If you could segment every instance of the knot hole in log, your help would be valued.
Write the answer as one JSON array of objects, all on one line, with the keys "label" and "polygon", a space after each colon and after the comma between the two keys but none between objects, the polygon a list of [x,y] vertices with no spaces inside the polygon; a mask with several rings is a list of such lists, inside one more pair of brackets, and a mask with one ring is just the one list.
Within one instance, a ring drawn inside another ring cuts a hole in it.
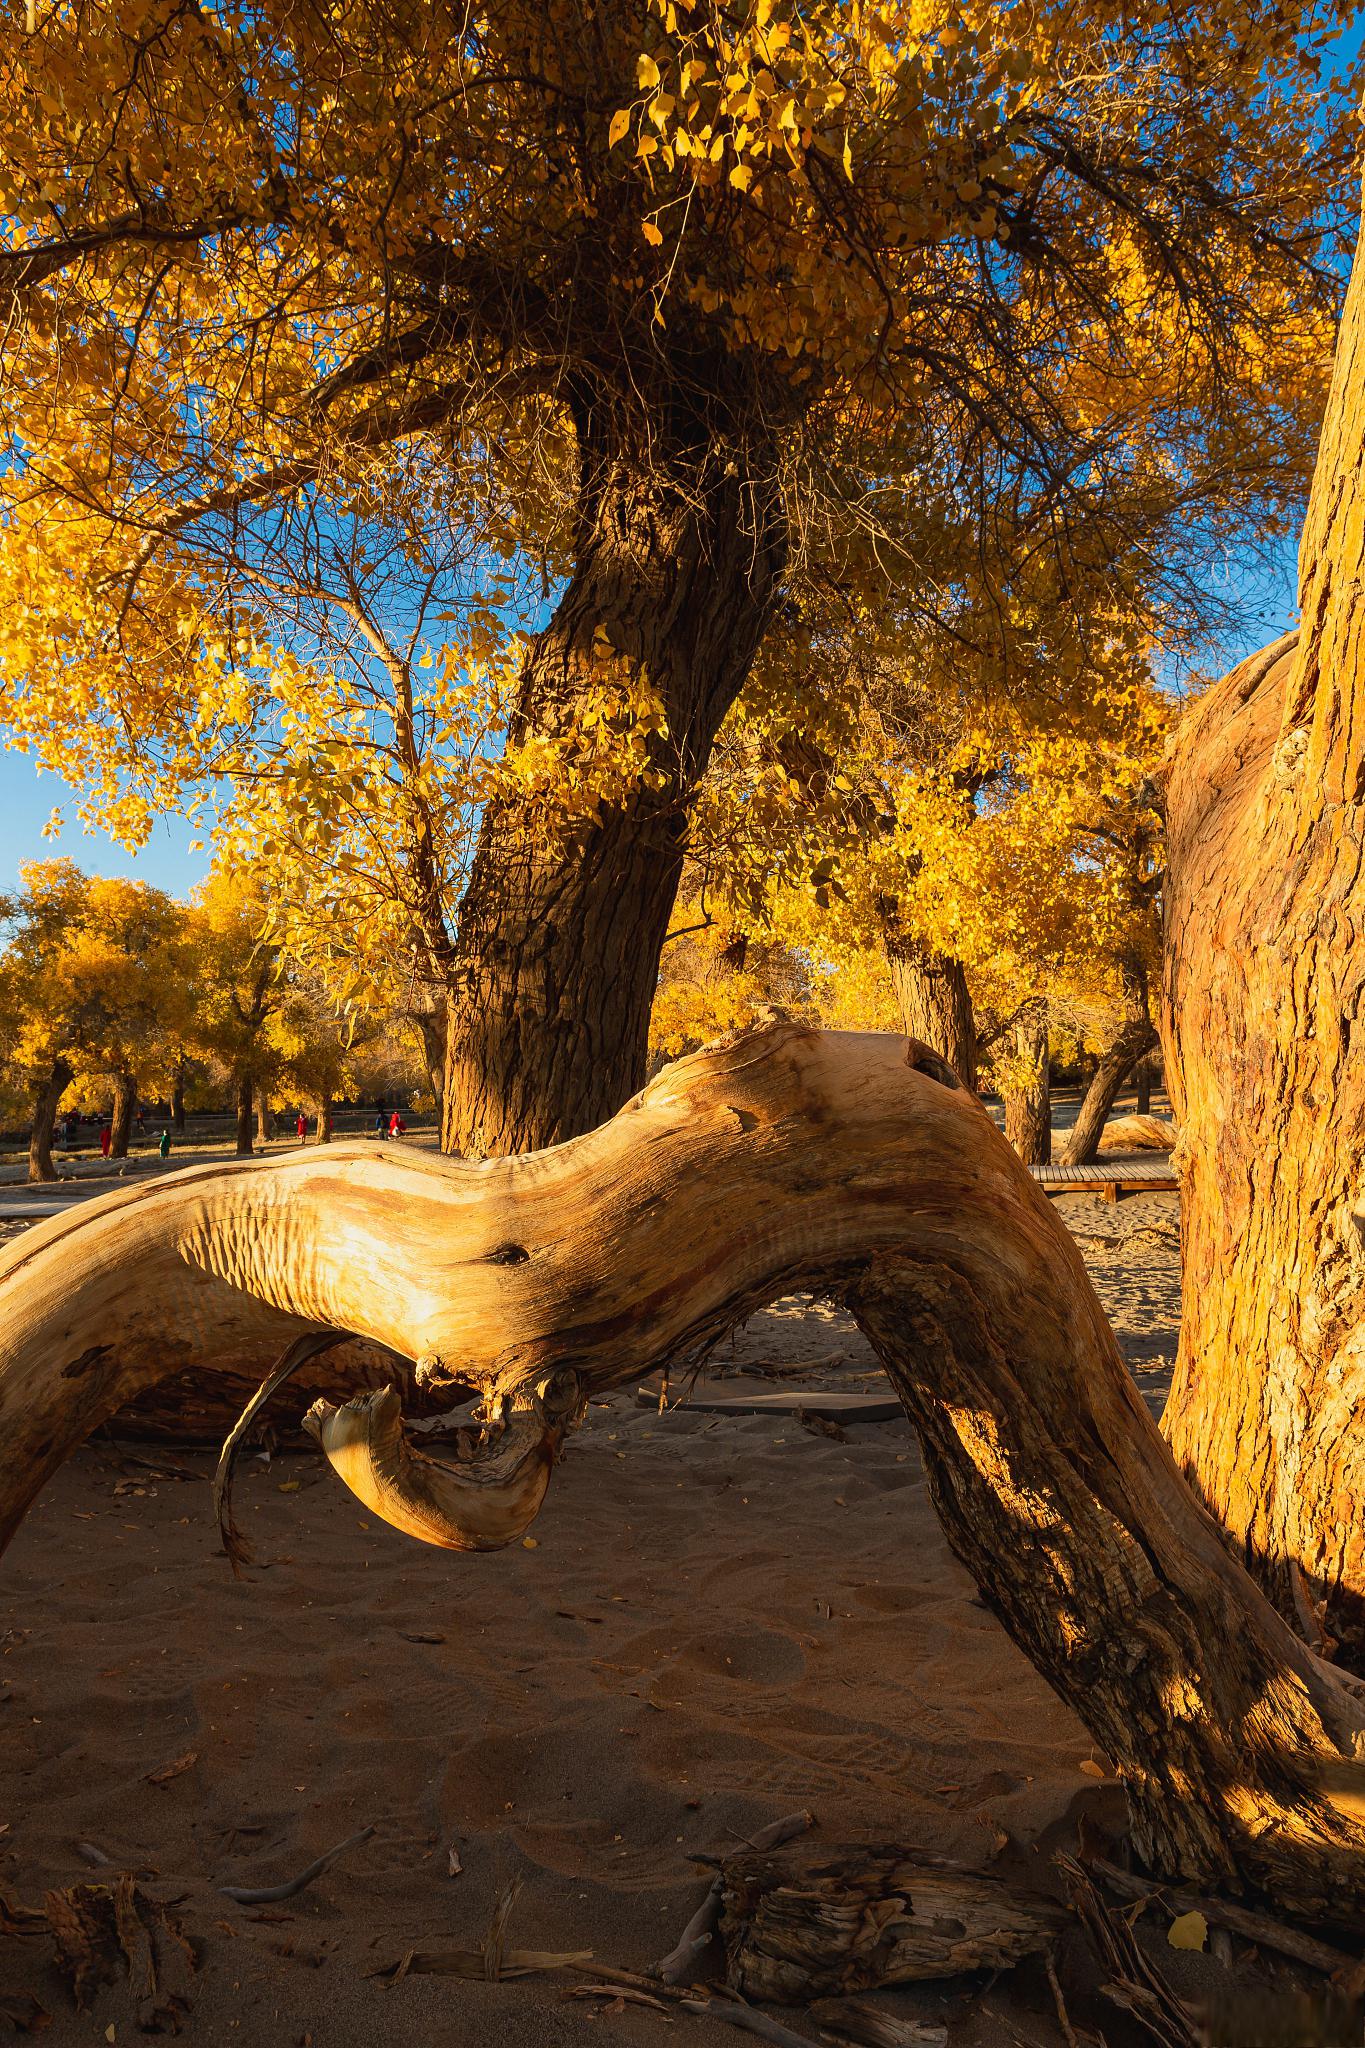
[{"label": "knot hole in log", "polygon": [[963,1085],[952,1067],[943,1057],[924,1042],[912,1037],[907,1040],[907,1065],[913,1069],[924,1073],[947,1088],[958,1091]]}]

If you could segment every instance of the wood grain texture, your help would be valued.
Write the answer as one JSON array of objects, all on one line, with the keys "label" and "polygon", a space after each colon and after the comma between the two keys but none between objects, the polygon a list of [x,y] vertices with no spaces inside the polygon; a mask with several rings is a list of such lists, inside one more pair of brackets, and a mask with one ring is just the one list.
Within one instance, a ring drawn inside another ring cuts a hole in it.
[{"label": "wood grain texture", "polygon": [[1126,1782],[1138,1847],[1155,1868],[1208,1884],[1273,1893],[1283,1909],[1353,1918],[1365,1902],[1365,1731],[1357,1699],[1287,1626],[1241,1570],[1184,1484],[1123,1365],[1072,1238],[981,1105],[928,1049],[896,1036],[820,1033],[779,1021],[670,1066],[605,1127],[550,1152],[475,1163],[360,1144],[188,1170],[34,1227],[0,1263],[0,1525],[7,1536],[56,1464],[129,1394],[188,1361],[204,1368],[261,1347],[272,1358],[304,1327],[345,1328],[418,1361],[429,1386],[450,1375],[525,1410],[561,1379],[588,1393],[634,1382],[668,1359],[703,1349],[762,1303],[802,1286],[843,1298],[876,1348],[922,1440],[930,1488],[949,1541],[1014,1639],[1082,1719]]}]

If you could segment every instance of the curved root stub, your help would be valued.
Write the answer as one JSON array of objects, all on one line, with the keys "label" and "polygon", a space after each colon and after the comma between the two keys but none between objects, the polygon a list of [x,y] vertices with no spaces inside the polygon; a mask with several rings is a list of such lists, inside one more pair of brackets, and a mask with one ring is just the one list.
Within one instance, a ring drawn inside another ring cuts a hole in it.
[{"label": "curved root stub", "polygon": [[530,1415],[515,1417],[492,1449],[478,1450],[456,1467],[415,1451],[404,1436],[400,1395],[392,1386],[337,1407],[320,1399],[302,1420],[345,1485],[376,1515],[407,1535],[434,1546],[459,1551],[486,1551],[505,1547],[524,1534],[543,1503],[563,1431]]}]

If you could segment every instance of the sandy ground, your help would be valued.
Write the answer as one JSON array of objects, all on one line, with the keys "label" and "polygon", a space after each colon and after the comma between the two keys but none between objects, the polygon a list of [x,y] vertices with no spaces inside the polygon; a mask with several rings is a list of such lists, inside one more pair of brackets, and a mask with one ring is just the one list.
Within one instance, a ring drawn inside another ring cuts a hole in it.
[{"label": "sandy ground", "polygon": [[[21,1898],[130,1867],[179,1915],[201,1958],[186,2038],[296,2048],[517,2048],[605,2042],[732,2048],[742,2036],[712,2020],[569,2003],[563,1978],[480,1985],[414,1975],[386,1990],[368,1974],[412,1948],[477,1947],[501,1886],[522,1877],[510,1940],[639,1969],[671,1947],[706,1885],[690,1855],[724,1850],[774,1816],[810,1807],[824,1842],[892,1839],[982,1865],[1010,1837],[1000,1870],[1040,1873],[1082,1806],[1114,1816],[1117,1797],[1085,1732],[1009,1642],[945,1547],[905,1422],[852,1426],[842,1441],[792,1419],[654,1412],[624,1393],[596,1407],[563,1464],[531,1547],[474,1559],[418,1548],[370,1519],[310,1456],[250,1462],[239,1489],[239,1517],[263,1564],[235,1582],[212,1531],[206,1454],[88,1446],[43,1494],[7,1555],[0,1618],[0,1713],[8,1730],[0,1821],[0,1882]],[[1145,1393],[1158,1408],[1177,1339],[1178,1247],[1174,1196],[1147,1196],[1114,1207],[1070,1197],[1062,1205]],[[874,1390],[882,1375],[845,1316],[802,1299],[758,1315],[710,1368],[740,1387],[800,1384]],[[888,2008],[951,2022],[953,2048],[1061,2042],[1042,1971],[1029,1965],[992,1985],[966,1979],[889,1997]],[[104,1989],[83,2015],[36,1943],[0,1942],[0,2012],[40,1999],[52,2048],[135,2037],[127,1987]],[[377,1831],[296,1900],[265,1910],[230,1904],[215,1887],[276,1883],[366,1823]],[[160,1787],[148,1777],[189,1756]]]}]

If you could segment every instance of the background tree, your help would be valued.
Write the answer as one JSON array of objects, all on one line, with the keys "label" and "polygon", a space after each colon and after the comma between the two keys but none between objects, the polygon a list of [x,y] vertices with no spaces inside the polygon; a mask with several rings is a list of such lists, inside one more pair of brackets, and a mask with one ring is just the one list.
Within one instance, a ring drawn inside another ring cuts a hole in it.
[{"label": "background tree", "polygon": [[84,915],[53,963],[41,996],[63,1022],[66,1052],[78,1086],[88,1093],[91,1082],[106,1084],[111,1094],[111,1157],[125,1158],[140,1087],[168,1095],[180,1040],[188,1015],[187,953],[183,911],[163,892],[143,883],[95,877],[86,886]]},{"label": "background tree", "polygon": [[83,927],[88,914],[88,881],[71,860],[28,863],[21,868],[21,890],[0,902],[7,940],[0,958],[0,1019],[3,1023],[9,1084],[30,1104],[29,1182],[56,1180],[51,1148],[56,1113],[76,1071],[70,1055],[70,1020],[62,1011],[57,997],[56,968],[63,952]]},{"label": "background tree", "polygon": [[[901,0],[878,9],[751,0],[730,13],[629,0],[400,17],[369,4],[322,20],[272,3],[232,18],[155,0],[131,19],[104,0],[4,28],[9,420],[3,647],[11,723],[51,766],[85,771],[95,807],[131,836],[197,777],[225,730],[257,731],[262,704],[259,581],[336,520],[368,519],[414,546],[416,602],[433,496],[544,573],[550,617],[525,619],[506,727],[514,771],[484,804],[446,964],[448,1142],[475,1153],[555,1140],[601,1121],[643,1078],[649,1008],[699,777],[768,627],[807,590],[872,607],[895,585],[932,611],[945,544],[963,572],[1004,520],[1033,526],[1063,585],[1083,554],[1099,566],[1142,544],[1177,602],[1194,552],[1254,513],[1268,531],[1301,486],[1324,318],[1335,302],[1323,205],[1343,156],[1342,110],[1316,84],[1326,19],[1144,0],[1113,34],[1059,1],[1015,17]],[[570,824],[544,830],[541,767],[563,786],[606,707],[636,738],[624,777]]]},{"label": "background tree", "polygon": [[249,1157],[253,1151],[253,1116],[272,1090],[283,1065],[283,1051],[270,1028],[286,1003],[288,993],[277,950],[262,937],[265,914],[260,893],[239,876],[215,870],[190,908],[189,929],[194,964],[195,1002],[186,1037],[196,1052],[214,1064],[236,1103],[236,1153]]}]

